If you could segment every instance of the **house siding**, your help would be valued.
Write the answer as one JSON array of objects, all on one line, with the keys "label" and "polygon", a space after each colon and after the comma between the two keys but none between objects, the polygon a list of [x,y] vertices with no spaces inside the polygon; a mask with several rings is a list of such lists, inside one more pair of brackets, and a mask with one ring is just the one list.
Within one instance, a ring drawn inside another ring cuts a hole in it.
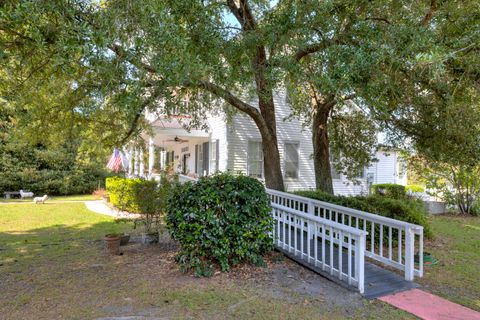
[{"label": "house siding", "polygon": [[[219,171],[226,171],[228,167],[228,160],[229,156],[228,149],[229,145],[227,139],[227,127],[226,122],[225,115],[221,115],[213,116],[208,119],[208,124],[210,128],[210,143],[211,143],[217,140],[219,144],[218,151],[219,151],[218,158],[219,163],[218,168]],[[212,163],[210,156],[210,163],[211,161],[210,169],[210,173],[214,173],[216,171]]]},{"label": "house siding", "polygon": [[373,176],[372,184],[392,183],[406,185],[407,183],[407,177],[406,173],[400,176],[399,174],[400,166],[398,151],[378,151],[375,156],[378,161],[372,163],[366,170],[366,174],[364,179],[360,179],[356,185],[351,181],[350,181],[343,175],[338,179],[333,180],[334,193],[338,195],[354,196],[355,195],[365,195],[369,193],[369,186],[367,182],[367,177],[369,174]]},{"label": "house siding", "polygon": [[[274,94],[274,100],[276,108],[277,135],[279,151],[281,160],[282,172],[284,171],[284,150],[286,142],[295,142],[299,144],[299,179],[284,179],[285,187],[290,191],[301,189],[305,189],[314,188],[315,184],[313,162],[311,157],[313,153],[313,148],[311,140],[311,131],[308,129],[302,131],[302,125],[300,121],[296,119],[283,120],[290,116],[291,110],[286,101],[285,92],[281,91]],[[247,174],[248,148],[248,141],[251,140],[261,141],[261,136],[253,120],[247,116],[242,114],[238,114],[234,116],[232,123],[227,126],[228,156],[227,169],[235,173],[240,173]],[[256,100],[252,104],[257,105]]]}]

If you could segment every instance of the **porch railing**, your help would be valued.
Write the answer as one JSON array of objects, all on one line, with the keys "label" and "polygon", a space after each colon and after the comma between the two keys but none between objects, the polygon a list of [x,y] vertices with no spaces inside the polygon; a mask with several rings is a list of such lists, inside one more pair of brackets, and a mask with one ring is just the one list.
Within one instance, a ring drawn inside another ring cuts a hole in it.
[{"label": "porch railing", "polygon": [[178,175],[179,181],[179,182],[183,184],[183,183],[188,182],[193,182],[197,181],[197,179],[181,174]]},{"label": "porch railing", "polygon": [[[341,232],[340,237],[348,230],[353,230],[368,232],[365,236],[365,256],[389,266],[404,271],[405,279],[412,282],[415,276],[423,277],[423,227],[421,226],[349,208],[270,189],[267,190],[275,216],[275,210],[281,209],[284,213],[299,214],[306,215],[310,220],[314,217],[334,223],[337,229]],[[341,229],[340,226],[347,227],[350,229]],[[414,251],[418,252],[416,260]]]}]

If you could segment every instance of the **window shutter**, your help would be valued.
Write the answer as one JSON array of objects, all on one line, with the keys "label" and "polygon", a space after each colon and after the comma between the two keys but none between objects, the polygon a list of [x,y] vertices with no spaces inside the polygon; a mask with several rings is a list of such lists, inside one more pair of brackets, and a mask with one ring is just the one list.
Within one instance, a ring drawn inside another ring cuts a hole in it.
[{"label": "window shutter", "polygon": [[198,161],[198,147],[200,146],[196,145],[195,146],[195,173],[199,174]]},{"label": "window shutter", "polygon": [[203,162],[202,175],[205,171],[208,176],[209,172],[209,142],[205,142],[204,144],[203,142]]},{"label": "window shutter", "polygon": [[219,169],[219,141],[217,138],[216,143],[216,151],[215,149],[216,156],[215,171],[218,171]]}]

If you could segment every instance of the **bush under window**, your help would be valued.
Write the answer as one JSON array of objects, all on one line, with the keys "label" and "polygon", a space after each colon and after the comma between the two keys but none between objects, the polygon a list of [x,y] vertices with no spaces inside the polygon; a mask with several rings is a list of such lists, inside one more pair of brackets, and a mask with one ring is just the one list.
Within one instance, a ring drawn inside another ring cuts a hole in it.
[{"label": "bush under window", "polygon": [[262,184],[255,179],[245,176],[236,176],[226,173],[222,173],[209,177],[201,177],[197,183],[188,182],[182,185],[177,185],[171,192],[168,203],[167,227],[173,239],[177,240],[182,247],[177,259],[183,271],[194,269],[197,275],[207,276],[212,274],[215,265],[219,266],[222,271],[228,271],[231,266],[244,262],[259,264],[265,263],[262,256],[273,248],[273,241],[270,235],[273,224],[268,197]]}]

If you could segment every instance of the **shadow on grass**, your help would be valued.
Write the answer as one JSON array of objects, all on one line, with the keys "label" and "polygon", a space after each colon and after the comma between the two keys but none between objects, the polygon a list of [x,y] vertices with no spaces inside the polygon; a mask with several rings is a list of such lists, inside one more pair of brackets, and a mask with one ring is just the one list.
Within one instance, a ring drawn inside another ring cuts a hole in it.
[{"label": "shadow on grass", "polygon": [[114,220],[110,221],[103,221],[91,224],[83,223],[79,223],[71,225],[61,224],[56,224],[49,226],[32,229],[31,230],[0,232],[0,274],[2,269],[8,271],[16,266],[30,266],[34,267],[36,263],[47,260],[56,260],[60,257],[63,261],[67,258],[80,258],[87,255],[98,253],[102,248],[104,235],[108,233],[120,233],[131,230],[131,223],[118,223]]}]

